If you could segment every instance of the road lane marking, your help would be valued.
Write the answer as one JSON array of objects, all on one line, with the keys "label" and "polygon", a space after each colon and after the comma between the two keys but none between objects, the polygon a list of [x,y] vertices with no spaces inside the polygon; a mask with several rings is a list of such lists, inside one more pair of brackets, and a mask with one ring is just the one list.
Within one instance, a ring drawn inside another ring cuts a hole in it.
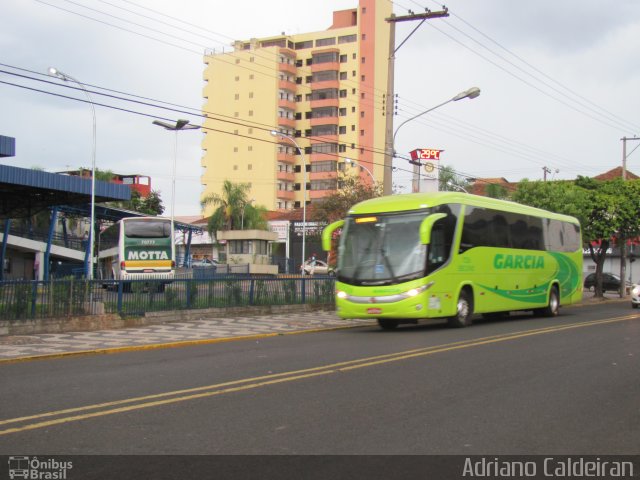
[{"label": "road lane marking", "polygon": [[51,419],[0,430],[0,436],[83,420],[203,398],[244,391],[261,387],[337,373],[430,355],[524,338],[549,333],[554,333],[574,329],[632,320],[640,318],[636,313],[619,317],[552,326],[473,339],[385,354],[304,369],[236,380],[217,384],[173,391],[66,409],[10,419],[0,420],[0,425],[5,425],[29,422],[34,420]]}]

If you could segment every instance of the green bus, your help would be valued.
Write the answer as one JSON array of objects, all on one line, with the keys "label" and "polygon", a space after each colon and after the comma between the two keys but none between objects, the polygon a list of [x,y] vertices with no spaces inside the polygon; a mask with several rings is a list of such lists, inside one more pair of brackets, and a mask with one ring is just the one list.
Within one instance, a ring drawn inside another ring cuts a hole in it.
[{"label": "green bus", "polygon": [[[162,217],[132,217],[124,218],[102,231],[99,236],[98,253],[99,264],[98,273],[100,279],[107,280],[125,281],[138,279],[147,280],[165,280],[169,283],[174,280],[175,270],[175,251],[174,236],[171,230],[171,219]],[[160,283],[159,290],[163,289],[164,283]],[[124,287],[130,287],[130,283],[126,283]]]},{"label": "green bus", "polygon": [[560,306],[581,301],[582,255],[580,224],[575,218],[511,202],[456,192],[438,192],[385,196],[361,202],[352,207],[345,220],[334,222],[325,228],[322,235],[323,249],[330,252],[333,240],[339,236],[336,282],[336,308],[340,318],[375,318],[383,329],[392,329],[403,323],[417,323],[418,319],[447,318],[452,327],[470,326],[474,312],[492,318],[512,311],[531,310],[544,316],[557,316]]}]

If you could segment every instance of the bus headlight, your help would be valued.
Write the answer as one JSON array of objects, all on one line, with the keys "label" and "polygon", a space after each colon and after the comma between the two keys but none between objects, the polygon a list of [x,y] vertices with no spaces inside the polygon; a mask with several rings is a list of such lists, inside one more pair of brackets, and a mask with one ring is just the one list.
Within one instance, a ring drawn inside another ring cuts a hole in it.
[{"label": "bus headlight", "polygon": [[337,291],[336,294],[337,298],[341,299],[345,299],[348,296],[346,292],[342,291]]},{"label": "bus headlight", "polygon": [[429,282],[429,283],[420,287],[411,289],[404,293],[407,297],[414,297],[425,291],[431,287],[432,285],[433,287],[434,282]]},{"label": "bus headlight", "polygon": [[637,297],[640,296],[640,285],[635,285],[632,290],[632,294]]}]

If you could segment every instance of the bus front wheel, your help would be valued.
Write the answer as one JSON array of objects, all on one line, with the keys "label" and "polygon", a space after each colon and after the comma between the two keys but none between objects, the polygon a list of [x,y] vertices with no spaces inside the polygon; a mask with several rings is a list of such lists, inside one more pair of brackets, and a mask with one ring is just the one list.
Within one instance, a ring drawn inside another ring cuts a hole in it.
[{"label": "bus front wheel", "polygon": [[460,328],[466,327],[472,325],[473,305],[472,294],[467,289],[463,289],[460,293],[457,303],[457,309],[456,314],[448,319],[448,322],[451,327]]},{"label": "bus front wheel", "polygon": [[392,330],[396,329],[399,323],[398,320],[390,319],[377,319],[378,323],[380,327],[384,330]]}]

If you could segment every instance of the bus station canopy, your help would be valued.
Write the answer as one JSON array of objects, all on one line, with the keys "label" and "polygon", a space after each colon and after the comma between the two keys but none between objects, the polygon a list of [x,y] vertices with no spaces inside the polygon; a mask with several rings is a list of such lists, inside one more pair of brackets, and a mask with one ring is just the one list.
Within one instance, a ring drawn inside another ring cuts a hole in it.
[{"label": "bus station canopy", "polygon": [[[89,205],[91,200],[91,179],[84,178],[10,166],[0,165],[0,219],[19,218],[28,217],[52,207],[58,206]],[[125,201],[131,199],[131,189],[126,185],[117,184],[95,180],[95,202],[118,201]]]}]

